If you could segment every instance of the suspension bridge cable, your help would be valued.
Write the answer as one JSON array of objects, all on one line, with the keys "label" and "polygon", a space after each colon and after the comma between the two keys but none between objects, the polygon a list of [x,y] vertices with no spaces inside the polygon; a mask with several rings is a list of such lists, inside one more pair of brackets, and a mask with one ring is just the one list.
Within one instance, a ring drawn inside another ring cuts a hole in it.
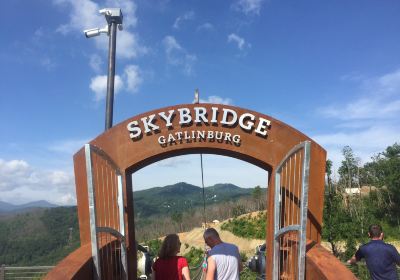
[{"label": "suspension bridge cable", "polygon": [[204,177],[203,162],[203,158],[202,154],[200,154],[201,170],[201,174],[202,188],[203,206],[203,212],[204,226],[206,229],[207,225],[206,210],[205,187],[204,184]]}]

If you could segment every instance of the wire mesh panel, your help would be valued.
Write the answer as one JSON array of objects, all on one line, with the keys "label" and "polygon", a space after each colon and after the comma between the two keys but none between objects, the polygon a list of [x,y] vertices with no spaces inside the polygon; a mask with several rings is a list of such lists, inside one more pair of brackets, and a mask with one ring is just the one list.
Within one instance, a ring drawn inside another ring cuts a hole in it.
[{"label": "wire mesh panel", "polygon": [[85,147],[89,202],[92,254],[95,271],[95,279],[127,279],[126,247],[125,242],[125,231],[123,205],[122,175],[119,169],[112,159],[101,150],[93,145],[86,144]]},{"label": "wire mesh panel", "polygon": [[305,263],[306,228],[307,220],[308,196],[308,186],[310,155],[310,142],[306,141],[294,147],[287,155],[278,166],[275,173],[274,224],[274,253],[273,280],[281,279],[300,280],[304,280]]}]

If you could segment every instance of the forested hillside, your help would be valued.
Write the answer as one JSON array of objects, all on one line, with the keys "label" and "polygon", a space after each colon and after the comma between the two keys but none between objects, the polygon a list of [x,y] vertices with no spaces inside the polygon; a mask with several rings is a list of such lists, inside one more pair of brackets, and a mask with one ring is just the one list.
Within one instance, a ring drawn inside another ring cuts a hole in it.
[{"label": "forested hillside", "polygon": [[0,264],[15,265],[53,265],[63,258],[70,252],[79,247],[79,234],[76,207],[58,207],[56,208],[35,210],[32,212],[17,214],[12,216],[2,217],[0,220]]},{"label": "forested hillside", "polygon": [[[176,184],[153,188],[134,192],[135,216],[140,217],[149,217],[155,215],[170,215],[175,212],[183,212],[203,205],[202,192],[202,188],[183,182],[181,182]],[[205,188],[206,205],[236,200],[242,197],[251,196],[253,189],[241,188],[232,184],[217,184],[213,186]]]},{"label": "forested hillside", "polygon": [[[76,207],[58,207],[46,209],[30,209],[24,208],[24,213],[9,213],[0,215],[0,264],[15,265],[51,265],[55,264],[79,246],[79,232]],[[138,240],[154,238],[166,233],[200,226],[203,219],[201,212],[202,198],[202,189],[198,187],[184,183],[179,183],[174,185],[134,192],[134,200],[136,212],[142,213],[136,217],[136,231]],[[265,191],[258,187],[257,197],[252,196],[253,189],[245,189],[229,184],[220,184],[206,189],[207,201],[207,212],[210,217],[218,218],[233,215],[239,215],[253,208],[245,206],[254,204],[254,199],[260,200]],[[5,208],[15,210],[19,207],[4,204]],[[170,206],[165,208],[166,204]]]}]

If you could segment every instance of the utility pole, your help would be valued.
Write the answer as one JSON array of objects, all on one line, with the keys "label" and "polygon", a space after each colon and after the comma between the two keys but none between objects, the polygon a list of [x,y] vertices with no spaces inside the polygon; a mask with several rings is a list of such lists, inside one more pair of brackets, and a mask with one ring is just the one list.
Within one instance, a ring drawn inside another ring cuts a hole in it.
[{"label": "utility pole", "polygon": [[113,123],[113,114],[114,92],[115,70],[116,43],[117,29],[122,30],[122,26],[123,18],[122,12],[120,8],[106,8],[98,11],[106,17],[107,24],[103,29],[97,28],[89,29],[84,31],[86,37],[89,38],[100,35],[102,33],[106,33],[109,37],[108,69],[107,86],[106,106],[105,121],[105,131],[111,128]]}]

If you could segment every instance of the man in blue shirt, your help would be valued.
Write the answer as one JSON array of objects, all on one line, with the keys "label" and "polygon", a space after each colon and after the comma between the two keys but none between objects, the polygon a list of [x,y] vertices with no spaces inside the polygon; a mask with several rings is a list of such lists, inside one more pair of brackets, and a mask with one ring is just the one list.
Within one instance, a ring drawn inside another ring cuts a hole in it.
[{"label": "man in blue shirt", "polygon": [[396,271],[396,264],[400,266],[400,256],[398,252],[394,246],[383,242],[384,235],[382,231],[382,227],[379,225],[371,225],[369,228],[368,234],[371,239],[371,241],[361,246],[360,247],[355,254],[347,263],[354,264],[363,258],[365,258],[368,270],[369,270],[372,280],[399,280]]}]

